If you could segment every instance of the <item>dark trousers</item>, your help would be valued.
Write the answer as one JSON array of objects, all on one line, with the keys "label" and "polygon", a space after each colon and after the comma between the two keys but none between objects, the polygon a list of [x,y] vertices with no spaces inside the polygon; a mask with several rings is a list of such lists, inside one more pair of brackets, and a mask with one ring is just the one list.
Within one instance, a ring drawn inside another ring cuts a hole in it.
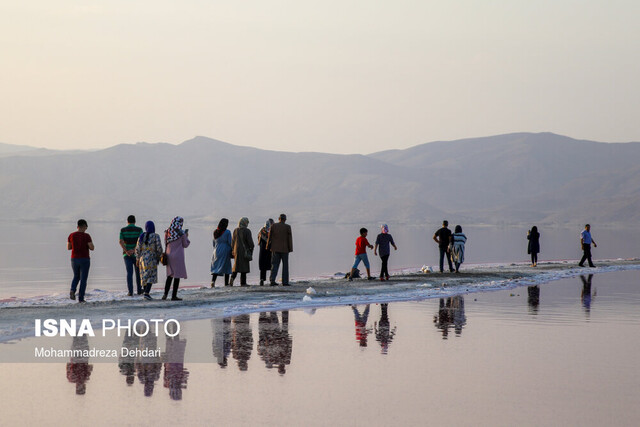
[{"label": "dark trousers", "polygon": [[123,257],[126,269],[127,278],[126,276],[128,292],[133,295],[133,275],[135,270],[135,276],[137,288],[137,293],[142,293],[141,281],[140,276],[140,272],[139,268],[137,264],[135,255],[130,256],[126,255]]},{"label": "dark trousers", "polygon": [[71,291],[75,293],[79,282],[80,285],[78,297],[80,301],[84,300],[85,291],[87,286],[87,282],[90,266],[90,258],[71,258],[71,264],[73,272],[73,278],[71,284]]},{"label": "dark trousers", "polygon": [[386,255],[381,255],[380,257],[382,261],[382,265],[380,274],[380,278],[382,278],[386,276],[386,278],[389,278],[388,267],[388,260],[390,255],[388,254]]},{"label": "dark trousers", "polygon": [[591,248],[591,244],[584,244],[582,245],[583,251],[583,256],[579,264],[581,266],[583,266],[585,260],[589,260],[588,261],[590,267],[594,267],[594,265],[592,261]]},{"label": "dark trousers", "polygon": [[537,258],[538,260],[537,253],[532,252],[531,254],[531,258],[532,264],[537,264]]},{"label": "dark trousers", "polygon": [[[219,275],[220,274],[214,273],[212,275],[212,281],[211,283],[212,287],[216,285],[215,284],[216,280]],[[227,286],[228,286],[229,282],[229,274],[224,274],[224,285]]]},{"label": "dark trousers", "polygon": [[289,253],[273,252],[272,255],[272,268],[270,278],[271,283],[275,283],[278,272],[280,261],[282,261],[282,284],[285,285],[289,284],[289,272],[288,261]]},{"label": "dark trousers", "polygon": [[448,262],[449,269],[452,273],[454,270],[452,263],[451,258],[449,253],[447,253],[447,248],[445,248],[439,247],[440,253],[439,264],[440,272],[443,272],[444,268],[444,259],[445,255]]},{"label": "dark trousers", "polygon": [[[241,272],[240,275],[240,282],[241,286],[243,286],[247,285],[247,273],[245,272]],[[236,278],[238,273],[237,272],[233,272],[231,276],[232,280]]]},{"label": "dark trousers", "polygon": [[172,298],[176,298],[180,280],[180,278],[173,278],[172,276],[168,276],[166,280],[165,285],[164,295],[167,296],[171,287],[172,279],[173,281],[173,285]]}]

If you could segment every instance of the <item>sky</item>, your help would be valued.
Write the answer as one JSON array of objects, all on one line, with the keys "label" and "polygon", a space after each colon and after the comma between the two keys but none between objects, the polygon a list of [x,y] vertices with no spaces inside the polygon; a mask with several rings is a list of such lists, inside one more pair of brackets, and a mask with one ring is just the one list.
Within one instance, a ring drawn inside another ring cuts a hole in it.
[{"label": "sky", "polygon": [[368,0],[246,0],[233,2],[210,0],[32,0],[0,2],[0,142],[57,149],[98,148],[141,141],[179,143],[200,134],[234,144],[274,150],[344,153],[368,153],[395,148],[404,148],[427,142],[519,132],[552,132],[576,138],[608,142],[640,141],[640,25],[640,3],[636,0],[503,0],[402,0],[390,1]]}]

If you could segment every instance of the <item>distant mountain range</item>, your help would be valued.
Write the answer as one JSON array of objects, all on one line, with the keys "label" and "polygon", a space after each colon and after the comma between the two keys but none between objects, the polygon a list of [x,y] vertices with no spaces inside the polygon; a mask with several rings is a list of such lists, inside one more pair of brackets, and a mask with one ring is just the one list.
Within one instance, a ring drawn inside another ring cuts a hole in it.
[{"label": "distant mountain range", "polygon": [[386,221],[397,223],[436,223],[445,217],[458,224],[578,224],[589,222],[620,225],[640,223],[640,143],[603,143],[577,140],[549,133],[518,133],[490,137],[427,143],[403,150],[390,150],[367,155],[349,155],[279,152],[232,145],[205,137],[197,137],[178,145],[162,143],[125,144],[97,151],[53,151],[0,144],[0,190],[3,201],[0,211],[0,220],[72,221],[80,217],[93,220],[120,221],[133,212],[140,218],[165,220],[179,214],[190,220],[215,222],[224,215],[234,221],[241,216],[257,218],[274,217],[284,211],[295,223],[366,223]]}]

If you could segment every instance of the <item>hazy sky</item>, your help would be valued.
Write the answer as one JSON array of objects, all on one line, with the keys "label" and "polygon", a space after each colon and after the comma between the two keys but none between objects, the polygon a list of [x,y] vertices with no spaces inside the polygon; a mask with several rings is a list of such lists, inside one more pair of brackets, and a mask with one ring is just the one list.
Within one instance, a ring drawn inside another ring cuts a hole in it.
[{"label": "hazy sky", "polygon": [[573,137],[603,141],[640,141],[640,24],[640,0],[612,0],[439,0],[351,1],[249,0],[237,1],[191,0],[33,0],[0,2],[0,142],[55,148],[104,147],[137,141],[178,143],[200,134],[235,144],[278,150],[368,153],[390,148],[403,148],[426,142],[522,131],[549,131]]}]

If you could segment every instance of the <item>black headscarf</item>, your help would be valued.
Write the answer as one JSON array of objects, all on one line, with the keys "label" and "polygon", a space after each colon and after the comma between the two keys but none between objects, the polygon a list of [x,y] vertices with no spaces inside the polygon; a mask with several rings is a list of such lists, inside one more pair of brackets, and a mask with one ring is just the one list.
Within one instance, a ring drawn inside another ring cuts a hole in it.
[{"label": "black headscarf", "polygon": [[228,226],[229,220],[225,218],[222,218],[219,223],[217,228],[214,231],[213,235],[214,239],[218,239],[227,228]]}]

